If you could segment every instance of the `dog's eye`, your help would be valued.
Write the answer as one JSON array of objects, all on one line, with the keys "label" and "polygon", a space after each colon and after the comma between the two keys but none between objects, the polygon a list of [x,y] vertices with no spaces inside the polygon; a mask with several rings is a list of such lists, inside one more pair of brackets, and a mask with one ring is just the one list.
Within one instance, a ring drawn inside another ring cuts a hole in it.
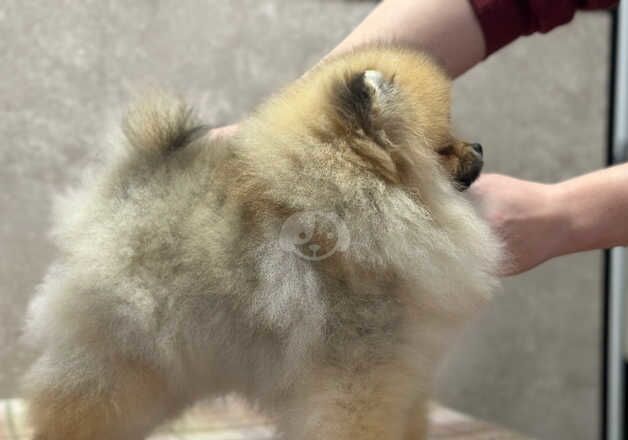
[{"label": "dog's eye", "polygon": [[449,156],[447,155],[452,155],[454,152],[454,146],[452,145],[448,145],[446,146],[441,148],[437,150],[437,153],[440,155]]}]

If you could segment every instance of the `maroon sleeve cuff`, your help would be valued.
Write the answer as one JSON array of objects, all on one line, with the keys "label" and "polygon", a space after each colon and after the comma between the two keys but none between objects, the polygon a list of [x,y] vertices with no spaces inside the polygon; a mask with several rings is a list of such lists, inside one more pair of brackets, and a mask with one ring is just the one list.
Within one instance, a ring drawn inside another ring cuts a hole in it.
[{"label": "maroon sleeve cuff", "polygon": [[520,36],[527,35],[537,32],[548,32],[556,27],[571,21],[577,9],[598,9],[609,8],[617,4],[619,0],[470,0],[484,34],[487,56],[513,41]]}]

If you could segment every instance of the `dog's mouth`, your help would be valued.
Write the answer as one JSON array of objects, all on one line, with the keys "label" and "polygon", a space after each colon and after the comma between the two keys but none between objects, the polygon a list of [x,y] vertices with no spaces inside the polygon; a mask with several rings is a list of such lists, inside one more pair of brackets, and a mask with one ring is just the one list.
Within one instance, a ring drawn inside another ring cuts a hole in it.
[{"label": "dog's mouth", "polygon": [[474,181],[478,178],[481,172],[484,163],[481,157],[477,157],[470,165],[464,168],[460,174],[455,178],[455,183],[458,190],[462,192],[469,188]]}]

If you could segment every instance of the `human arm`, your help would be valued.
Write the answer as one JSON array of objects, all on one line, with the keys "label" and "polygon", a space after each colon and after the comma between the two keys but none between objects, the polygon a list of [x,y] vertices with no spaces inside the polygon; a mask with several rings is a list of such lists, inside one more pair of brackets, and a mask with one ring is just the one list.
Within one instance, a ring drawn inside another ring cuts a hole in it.
[{"label": "human arm", "polygon": [[469,0],[420,0],[385,0],[380,3],[346,38],[329,53],[327,57],[339,54],[368,43],[394,43],[426,51],[439,60],[453,77],[458,76],[481,61],[485,56],[485,45],[482,30]]},{"label": "human arm", "polygon": [[545,0],[446,0],[384,0],[337,46],[333,49],[328,56],[344,52],[361,45],[376,42],[391,42],[426,51],[441,62],[453,78],[457,77],[488,56],[521,36],[539,32],[545,33],[572,20],[577,9],[605,9],[617,4],[618,0],[571,0],[567,1]]},{"label": "human arm", "polygon": [[485,218],[504,241],[509,260],[502,270],[502,275],[512,275],[526,271],[551,258],[583,251],[628,245],[628,163],[594,172],[555,184],[544,184],[526,181],[496,174],[483,175],[469,190],[472,197],[478,202]]}]

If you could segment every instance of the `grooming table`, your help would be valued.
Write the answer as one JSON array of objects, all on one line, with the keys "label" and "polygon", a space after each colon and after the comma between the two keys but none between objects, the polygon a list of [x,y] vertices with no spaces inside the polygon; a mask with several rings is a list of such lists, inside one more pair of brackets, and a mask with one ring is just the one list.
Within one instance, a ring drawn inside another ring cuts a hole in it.
[{"label": "grooming table", "polygon": [[[189,410],[175,421],[159,430],[149,440],[270,440],[274,439],[272,426],[266,421],[234,398],[229,397],[207,404],[200,404]],[[473,419],[454,411],[438,405],[432,405],[430,418],[432,425],[430,440],[530,440],[521,436]],[[18,399],[0,400],[0,440],[30,440],[32,432],[27,422],[25,403]]]}]

